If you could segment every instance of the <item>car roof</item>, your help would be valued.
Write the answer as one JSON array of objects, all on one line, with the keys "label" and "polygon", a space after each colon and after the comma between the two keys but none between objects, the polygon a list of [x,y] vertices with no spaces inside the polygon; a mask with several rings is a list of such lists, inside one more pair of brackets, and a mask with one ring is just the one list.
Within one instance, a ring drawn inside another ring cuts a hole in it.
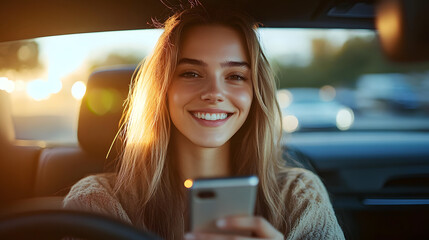
[{"label": "car roof", "polygon": [[[55,0],[6,0],[0,2],[0,42],[55,35],[91,32],[153,28],[152,19],[156,19],[162,21],[171,14],[172,9],[176,9],[186,0],[124,0],[120,1],[88,0],[61,1]],[[205,6],[213,4],[226,4],[241,8],[252,16],[265,27],[316,28],[347,28],[374,29],[374,0],[304,0],[300,1],[292,0],[200,0]]]}]

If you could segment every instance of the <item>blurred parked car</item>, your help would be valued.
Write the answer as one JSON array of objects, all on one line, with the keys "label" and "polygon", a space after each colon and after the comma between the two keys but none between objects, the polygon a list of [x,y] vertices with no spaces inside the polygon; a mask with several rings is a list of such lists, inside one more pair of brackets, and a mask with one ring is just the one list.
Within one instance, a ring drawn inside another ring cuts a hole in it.
[{"label": "blurred parked car", "polygon": [[393,73],[386,74],[366,74],[361,76],[357,81],[357,96],[358,108],[364,111],[367,110],[383,110],[395,112],[408,111],[417,110],[420,106],[418,97],[416,91],[403,74]]},{"label": "blurred parked car", "polygon": [[350,108],[355,112],[359,109],[357,109],[356,92],[354,88],[340,87],[336,87],[335,90],[336,88],[335,100],[341,104],[346,106]]},{"label": "blurred parked car", "polygon": [[333,129],[346,130],[350,128],[354,120],[354,115],[351,109],[341,104],[333,99],[334,96],[329,96],[324,89],[312,88],[291,88],[291,89],[278,90],[278,96],[281,108],[283,121],[283,127],[286,132],[293,132],[298,130],[321,129]]},{"label": "blurred parked car", "polygon": [[424,113],[429,114],[429,95],[427,94],[429,90],[429,72],[427,72],[419,87],[419,100],[421,104],[421,108]]}]

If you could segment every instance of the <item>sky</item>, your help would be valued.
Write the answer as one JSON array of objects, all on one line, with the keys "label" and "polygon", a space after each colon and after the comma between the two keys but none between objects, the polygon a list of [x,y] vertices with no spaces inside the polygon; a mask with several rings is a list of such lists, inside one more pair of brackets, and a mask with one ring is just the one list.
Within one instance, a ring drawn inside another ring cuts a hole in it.
[{"label": "sky", "polygon": [[40,38],[36,40],[39,45],[41,54],[41,60],[47,65],[49,78],[54,79],[60,79],[76,70],[84,64],[85,60],[100,58],[113,51],[118,52],[131,53],[135,53],[143,55],[151,50],[155,44],[162,31],[158,30],[152,30],[150,31],[129,31],[109,32],[82,34],[65,35],[61,36],[49,37]]}]

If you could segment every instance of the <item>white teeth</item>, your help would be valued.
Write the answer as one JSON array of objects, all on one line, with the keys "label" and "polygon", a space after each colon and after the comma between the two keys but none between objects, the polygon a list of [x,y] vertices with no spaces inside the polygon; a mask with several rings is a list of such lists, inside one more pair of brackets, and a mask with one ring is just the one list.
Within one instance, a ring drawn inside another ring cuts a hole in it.
[{"label": "white teeth", "polygon": [[214,114],[207,113],[203,113],[197,112],[199,113],[193,113],[194,116],[201,119],[213,121],[226,119],[228,115],[225,113],[212,113]]}]

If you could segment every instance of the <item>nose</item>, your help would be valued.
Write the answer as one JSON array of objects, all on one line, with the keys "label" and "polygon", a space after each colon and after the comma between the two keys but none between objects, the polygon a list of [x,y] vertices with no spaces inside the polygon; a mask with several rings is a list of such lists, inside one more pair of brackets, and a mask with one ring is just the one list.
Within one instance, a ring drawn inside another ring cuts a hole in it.
[{"label": "nose", "polygon": [[202,93],[201,95],[201,99],[206,102],[213,103],[223,102],[225,99],[224,90],[222,84],[222,82],[220,78],[212,77],[214,78],[206,79],[206,81],[207,81],[205,89]]}]

